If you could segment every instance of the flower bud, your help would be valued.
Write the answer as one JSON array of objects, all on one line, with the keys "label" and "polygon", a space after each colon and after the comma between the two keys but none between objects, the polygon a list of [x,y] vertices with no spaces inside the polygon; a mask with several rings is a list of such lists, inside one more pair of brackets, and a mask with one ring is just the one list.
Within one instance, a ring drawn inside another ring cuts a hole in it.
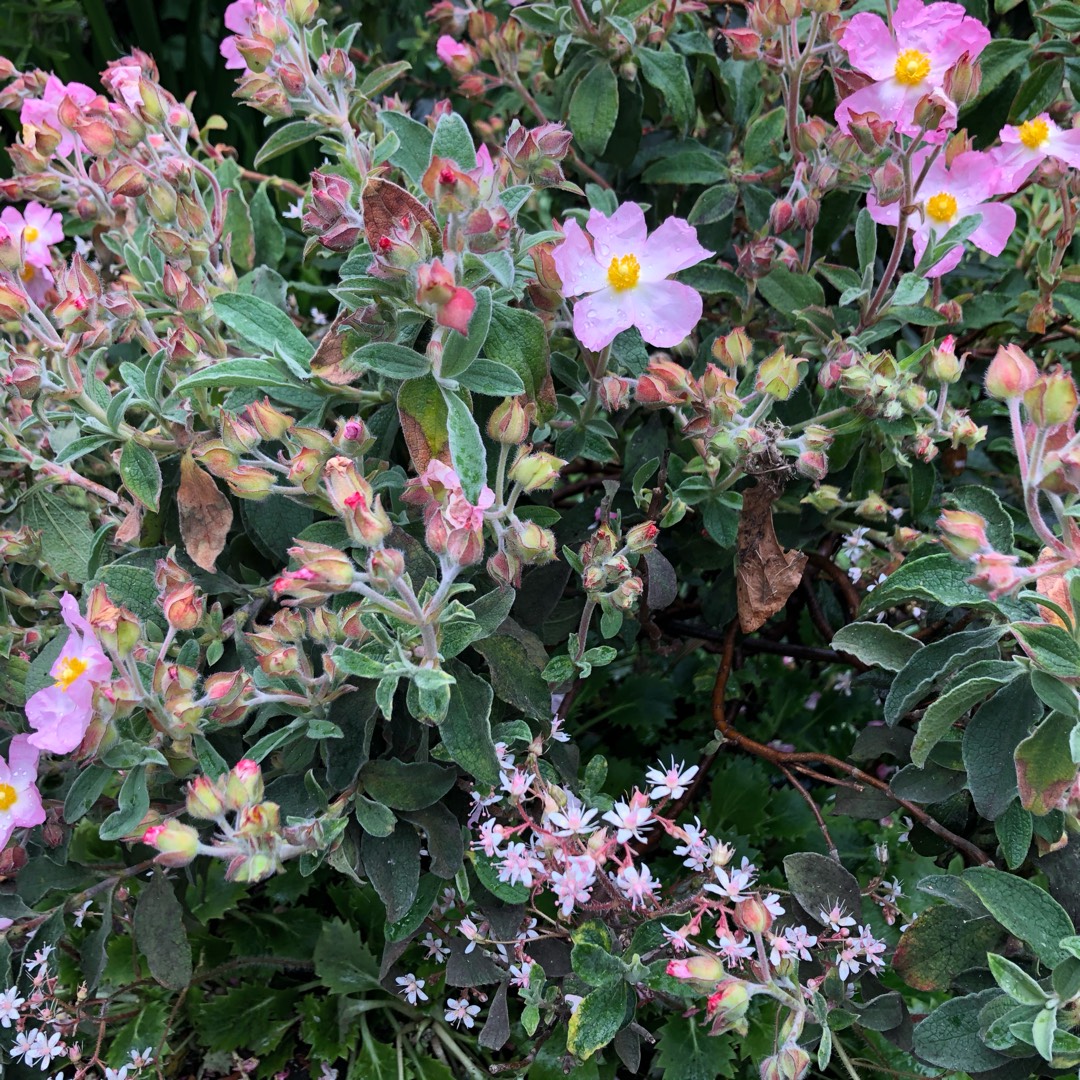
[{"label": "flower bud", "polygon": [[269,497],[275,485],[276,476],[267,470],[256,466],[241,465],[222,474],[231,492],[238,497],[257,501]]},{"label": "flower bud", "polygon": [[557,545],[554,535],[550,530],[530,521],[517,521],[508,532],[507,541],[513,552],[525,563],[531,565],[541,565],[552,561],[555,557]]},{"label": "flower bud", "polygon": [[392,588],[395,583],[405,572],[405,563],[403,554],[400,550],[392,548],[382,548],[372,552],[368,559],[367,570],[375,587],[385,591]]},{"label": "flower bud", "polygon": [[630,379],[615,375],[607,375],[601,380],[599,388],[599,398],[601,406],[608,412],[616,412],[626,407],[629,403],[632,387]]},{"label": "flower bud", "polygon": [[801,500],[801,503],[811,506],[820,513],[826,514],[842,507],[844,503],[840,496],[840,489],[834,486],[821,484]]},{"label": "flower bud", "polygon": [[749,1004],[750,996],[745,983],[740,979],[728,978],[719,983],[715,991],[707,1000],[707,1013],[708,1017],[724,1016],[735,1020],[745,1015]]},{"label": "flower bud", "polygon": [[521,485],[526,494],[553,487],[558,478],[560,470],[567,462],[545,451],[536,453],[519,455],[512,467],[509,474],[511,481]]},{"label": "flower bud", "polygon": [[945,74],[944,83],[944,92],[960,109],[978,97],[981,85],[982,74],[979,62],[971,58],[970,53],[965,52]]},{"label": "flower bud", "polygon": [[794,209],[792,203],[786,199],[782,199],[773,203],[769,215],[769,221],[770,231],[775,234],[783,233],[790,227],[794,219]]},{"label": "flower bud", "polygon": [[884,521],[892,509],[878,492],[870,492],[855,508],[855,513],[859,516],[869,520]]},{"label": "flower bud", "polygon": [[141,625],[137,617],[129,610],[112,602],[109,598],[104,584],[98,584],[91,590],[87,605],[87,619],[102,645],[122,657],[128,656],[139,641],[142,633]]},{"label": "flower bud", "polygon": [[941,531],[943,544],[960,559],[968,560],[978,553],[992,551],[992,546],[986,532],[987,521],[980,515],[973,512],[958,510],[945,510],[937,520],[937,527]]},{"label": "flower bud", "polygon": [[1034,385],[1039,375],[1038,369],[1030,359],[1017,345],[1000,346],[987,370],[984,384],[988,394],[998,400],[1006,400],[1022,395]]},{"label": "flower bud", "polygon": [[155,848],[160,853],[155,861],[162,865],[172,867],[180,867],[190,864],[198,854],[199,837],[197,831],[191,826],[172,819],[160,824],[146,830],[142,837],[142,842]]},{"label": "flower bud", "polygon": [[200,776],[189,783],[187,791],[186,804],[186,810],[189,816],[201,820],[217,820],[223,816],[225,807],[222,795],[214,783],[208,777]]},{"label": "flower bud", "polygon": [[648,520],[633,527],[625,534],[625,545],[628,550],[634,553],[645,553],[655,549],[656,541],[660,531],[655,521]]},{"label": "flower bud", "polygon": [[264,398],[262,402],[254,402],[245,409],[246,416],[262,437],[267,440],[280,440],[293,427],[294,420],[271,405],[268,398]]},{"label": "flower bud", "polygon": [[306,26],[316,17],[320,0],[286,0],[285,10],[288,17],[300,26]]},{"label": "flower bud", "polygon": [[730,369],[736,370],[749,364],[752,358],[753,350],[753,343],[743,327],[736,327],[730,333],[716,338],[712,344],[712,355],[720,363]]},{"label": "flower bud", "polygon": [[963,369],[963,362],[955,355],[955,336],[947,335],[939,345],[935,345],[931,352],[929,368],[932,376],[942,382],[949,384],[954,383],[959,379]]},{"label": "flower bud", "polygon": [[529,417],[525,408],[517,398],[508,397],[494,409],[489,418],[487,426],[488,435],[494,441],[503,445],[519,445],[527,438],[529,430]]},{"label": "flower bud", "polygon": [[788,400],[800,382],[808,364],[804,358],[788,356],[784,349],[780,348],[764,361],[759,367],[756,374],[755,389],[779,400]]},{"label": "flower bud", "polygon": [[1075,381],[1059,366],[1048,373],[1038,378],[1032,387],[1025,392],[1023,400],[1025,408],[1035,425],[1040,428],[1051,428],[1067,422],[1075,415],[1079,400]]},{"label": "flower bud", "polygon": [[251,855],[239,857],[231,861],[226,871],[227,880],[243,883],[256,883],[262,881],[276,873],[278,869],[278,862],[273,856],[260,852]]},{"label": "flower bud", "polygon": [[889,205],[901,199],[904,189],[904,181],[903,172],[897,164],[890,159],[870,173],[871,183],[876,197],[880,205]]},{"label": "flower bud", "polygon": [[734,920],[739,927],[752,934],[765,934],[773,924],[773,916],[761,899],[752,895],[740,901],[735,906]]},{"label": "flower bud", "polygon": [[935,91],[925,95],[916,103],[914,111],[914,121],[916,125],[923,127],[928,131],[936,131],[948,112],[949,103],[940,92]]},{"label": "flower bud", "polygon": [[227,809],[235,811],[260,802],[263,798],[264,788],[261,770],[257,763],[249,759],[242,759],[231,769],[226,778],[224,798]]},{"label": "flower bud", "polygon": [[778,1057],[781,1074],[786,1080],[801,1080],[809,1070],[810,1062],[809,1055],[800,1047],[796,1045],[783,1047]]},{"label": "flower bud", "polygon": [[167,589],[161,598],[162,610],[169,624],[174,630],[187,631],[195,629],[201,621],[204,613],[204,600],[197,592],[195,584],[190,581]]},{"label": "flower bud", "polygon": [[342,518],[351,537],[365,546],[377,548],[391,530],[392,525],[381,505],[379,497],[372,497],[372,487],[359,473],[355,465],[350,459],[340,456],[329,458],[324,468],[323,479],[331,503]]}]

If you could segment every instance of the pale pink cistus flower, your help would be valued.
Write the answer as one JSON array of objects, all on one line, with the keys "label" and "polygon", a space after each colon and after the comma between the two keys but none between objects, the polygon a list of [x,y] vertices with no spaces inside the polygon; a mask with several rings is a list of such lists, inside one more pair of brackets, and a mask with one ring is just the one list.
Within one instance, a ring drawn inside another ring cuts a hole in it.
[{"label": "pale pink cistus flower", "polygon": [[[1002,174],[988,154],[976,150],[957,155],[950,168],[941,155],[930,165],[917,196],[918,208],[907,218],[917,262],[932,238],[941,237],[966,216],[978,214],[983,219],[968,239],[971,244],[991,255],[1001,254],[1016,224],[1015,210],[1006,204],[990,201],[1002,188]],[[894,202],[882,207],[870,191],[867,206],[872,218],[878,223],[897,227],[901,203]],[[938,277],[955,268],[963,255],[963,244],[958,244],[924,273],[928,277]],[[913,155],[912,167],[917,176],[930,151],[921,151]]]},{"label": "pale pink cistus flower", "polygon": [[26,703],[26,716],[34,732],[29,737],[30,744],[38,749],[60,754],[69,753],[80,745],[92,718],[93,708],[92,702],[95,685],[111,678],[112,664],[96,639],[88,621],[80,614],[78,604],[74,597],[66,593],[61,599],[61,610],[69,635],[57,659],[49,670],[54,682],[33,694]]},{"label": "pale pink cistus flower", "polygon": [[80,139],[61,124],[58,114],[59,107],[65,97],[69,97],[78,106],[86,107],[98,96],[92,88],[84,84],[76,82],[65,84],[54,75],[50,74],[46,81],[42,96],[35,99],[26,99],[21,106],[20,124],[34,126],[47,125],[61,135],[55,151],[56,157],[68,157],[76,147],[81,147]]},{"label": "pale pink cistus flower", "polygon": [[[836,107],[835,118],[841,130],[847,133],[852,113],[874,113],[884,120],[893,121],[902,133],[914,136],[919,131],[914,119],[915,106],[926,94],[943,91],[945,75],[964,53],[974,61],[990,41],[990,32],[978,20],[967,15],[961,4],[945,3],[922,4],[921,0],[898,0],[890,28],[880,16],[866,12],[857,13],[848,20],[838,42],[847,53],[850,66],[875,81],[849,96]],[[955,108],[950,111],[942,127],[955,127]]]},{"label": "pale pink cistus flower", "polygon": [[39,751],[29,743],[27,735],[17,735],[10,742],[6,761],[0,756],[0,849],[4,848],[16,828],[35,826],[43,823],[46,816],[36,784]]},{"label": "pale pink cistus flower", "polygon": [[246,70],[247,64],[236,45],[236,36],[247,36],[252,33],[257,15],[265,6],[256,0],[235,0],[226,7],[224,15],[224,26],[233,33],[222,40],[219,49],[220,55],[226,60],[225,67],[232,70]]},{"label": "pale pink cistus flower", "polygon": [[594,353],[609,345],[620,332],[636,326],[646,343],[665,349],[679,344],[696,326],[702,315],[702,299],[694,288],[669,278],[713,255],[698,243],[696,229],[683,219],[669,217],[650,236],[641,207],[632,202],[621,205],[610,217],[594,209],[589,214],[586,231],[573,219],[565,224],[565,237],[552,254],[566,297],[582,297],[574,305],[573,326],[576,338]]},{"label": "pale pink cistus flower", "polygon": [[1001,170],[1005,187],[1002,193],[1014,192],[1046,158],[1056,159],[1071,168],[1080,168],[1080,129],[1064,129],[1055,123],[1047,113],[1043,113],[1018,125],[1005,125],[999,135],[1001,145],[990,150],[995,163]]},{"label": "pale pink cistus flower", "polygon": [[0,215],[0,223],[8,232],[16,244],[21,244],[25,262],[33,267],[44,268],[51,264],[53,257],[51,246],[63,241],[64,235],[61,215],[36,202],[29,202],[22,212],[11,206],[4,208]]}]

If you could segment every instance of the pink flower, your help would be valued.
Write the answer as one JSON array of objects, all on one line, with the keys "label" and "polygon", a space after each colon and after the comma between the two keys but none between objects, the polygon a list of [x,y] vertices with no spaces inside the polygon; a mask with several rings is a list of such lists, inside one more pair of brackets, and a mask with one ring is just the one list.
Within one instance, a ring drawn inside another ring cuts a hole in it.
[{"label": "pink flower", "polygon": [[59,107],[65,97],[69,97],[78,106],[86,107],[98,96],[94,90],[82,83],[74,82],[65,85],[55,75],[49,74],[42,97],[38,99],[28,99],[23,102],[19,121],[24,125],[47,125],[62,136],[55,152],[58,157],[68,157],[77,146],[81,148],[81,141],[60,123],[58,112]]},{"label": "pink flower", "polygon": [[1062,129],[1044,112],[1037,117],[1024,122],[1018,126],[1006,125],[1000,133],[1001,146],[990,151],[996,165],[1001,169],[1004,192],[1015,191],[1038,165],[1048,157],[1058,160],[1073,168],[1080,168],[1080,129]]},{"label": "pink flower", "polygon": [[0,849],[5,847],[15,827],[28,827],[43,823],[46,817],[36,784],[39,751],[29,744],[29,737],[17,734],[9,743],[7,762],[0,758]]},{"label": "pink flower", "polygon": [[437,257],[428,264],[417,266],[417,303],[431,311],[439,325],[456,330],[464,336],[468,334],[468,326],[476,305],[476,298],[469,289],[456,285],[453,273]]},{"label": "pink flower", "polygon": [[142,97],[139,88],[139,81],[143,74],[142,66],[130,58],[125,61],[113,62],[101,78],[106,87],[131,110],[142,103]]},{"label": "pink flower", "polygon": [[650,901],[656,901],[656,892],[660,884],[657,879],[653,878],[647,865],[642,864],[640,869],[631,864],[619,871],[615,882],[620,891],[631,903],[632,910],[645,905]]},{"label": "pink flower", "polygon": [[[921,206],[908,217],[917,261],[932,238],[942,236],[968,215],[981,214],[982,221],[968,239],[979,249],[996,256],[1002,252],[1016,224],[1016,214],[1012,207],[989,200],[1002,189],[1002,174],[988,153],[970,151],[956,156],[950,168],[945,165],[944,157],[940,156],[930,165],[917,196]],[[867,205],[872,218],[880,224],[898,226],[900,202],[880,206],[871,190],[867,197]],[[938,277],[953,269],[961,260],[963,244],[956,246],[926,272],[926,277]],[[914,154],[912,165],[916,175],[920,172],[930,151],[924,150]]]},{"label": "pink flower", "polygon": [[[235,0],[227,6],[224,15],[224,26],[238,36],[247,36],[252,32],[257,16],[264,6],[256,0]],[[228,36],[222,42],[218,50],[226,62],[225,69],[246,70],[247,64],[237,49],[235,36]]]},{"label": "pink flower", "polygon": [[26,292],[34,302],[40,306],[46,303],[47,292],[54,285],[55,280],[48,267],[39,267],[28,264],[19,272],[19,277]]},{"label": "pink flower", "polygon": [[22,244],[24,261],[31,266],[43,268],[51,264],[53,256],[50,246],[62,242],[64,235],[61,215],[36,202],[29,202],[21,214],[15,207],[6,207],[0,214],[0,222],[7,230],[14,241]]},{"label": "pink flower", "polygon": [[436,52],[439,59],[445,66],[458,73],[463,74],[471,70],[475,65],[476,59],[472,49],[466,44],[459,42],[449,35],[445,34],[439,37],[436,44]]},{"label": "pink flower", "polygon": [[647,343],[666,349],[677,345],[694,329],[702,314],[701,296],[688,285],[666,279],[712,255],[697,242],[696,230],[683,219],[671,217],[649,236],[642,209],[635,203],[624,203],[609,218],[597,210],[590,211],[587,235],[575,221],[566,222],[565,238],[552,254],[566,297],[584,296],[574,305],[574,334],[589,349],[596,352],[608,345],[622,331],[636,325]]},{"label": "pink flower", "polygon": [[35,730],[27,739],[32,746],[55,753],[69,753],[80,745],[92,718],[94,684],[109,680],[112,673],[112,664],[99,645],[87,620],[81,615],[75,598],[66,593],[61,599],[63,618],[70,632],[59,656],[50,669],[54,684],[38,691],[26,702],[26,712],[29,723]]},{"label": "pink flower", "polygon": [[[878,15],[861,11],[849,20],[839,40],[853,68],[871,77],[874,82],[844,99],[836,109],[835,118],[842,131],[847,132],[852,113],[875,113],[884,120],[895,122],[899,131],[910,136],[918,133],[914,119],[915,105],[927,94],[942,90],[946,73],[965,52],[973,61],[990,41],[989,31],[977,19],[967,16],[962,5],[951,3],[922,4],[921,0],[899,0],[890,29]],[[956,126],[954,108],[945,121],[947,127]]]}]

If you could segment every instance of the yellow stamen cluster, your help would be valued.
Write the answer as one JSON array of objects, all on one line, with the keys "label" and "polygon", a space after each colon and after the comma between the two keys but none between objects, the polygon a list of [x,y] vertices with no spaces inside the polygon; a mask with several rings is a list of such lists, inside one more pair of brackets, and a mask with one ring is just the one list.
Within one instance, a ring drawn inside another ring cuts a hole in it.
[{"label": "yellow stamen cluster", "polygon": [[903,86],[915,86],[920,84],[929,76],[931,69],[930,58],[924,53],[913,48],[900,52],[897,58],[894,71],[895,77]]},{"label": "yellow stamen cluster", "polygon": [[88,667],[87,661],[77,657],[67,657],[61,661],[57,672],[54,677],[55,683],[61,690],[66,692],[77,679],[84,674]]},{"label": "yellow stamen cluster", "polygon": [[33,243],[38,239],[40,234],[38,228],[29,225],[24,228],[23,235],[24,238],[27,243]]},{"label": "yellow stamen cluster", "polygon": [[1050,133],[1048,123],[1040,118],[1026,121],[1019,126],[1018,135],[1020,142],[1029,149],[1038,150],[1048,138]]},{"label": "yellow stamen cluster", "polygon": [[13,806],[17,799],[17,794],[15,789],[12,785],[5,783],[0,783],[0,811],[4,811],[8,810]]},{"label": "yellow stamen cluster", "polygon": [[928,215],[933,221],[943,224],[950,222],[956,215],[958,208],[957,200],[951,193],[941,192],[929,198],[926,203],[926,210]]},{"label": "yellow stamen cluster", "polygon": [[611,261],[607,274],[610,286],[619,292],[634,287],[639,281],[641,269],[638,259],[632,253],[618,257],[614,257]]}]

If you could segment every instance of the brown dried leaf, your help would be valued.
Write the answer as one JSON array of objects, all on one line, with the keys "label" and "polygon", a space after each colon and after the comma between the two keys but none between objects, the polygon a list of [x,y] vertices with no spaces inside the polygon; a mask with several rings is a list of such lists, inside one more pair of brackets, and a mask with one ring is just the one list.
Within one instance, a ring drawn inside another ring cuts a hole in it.
[{"label": "brown dried leaf", "polygon": [[223,549],[233,520],[233,511],[228,499],[218,488],[212,477],[198,466],[190,454],[185,454],[181,462],[181,477],[177,497],[181,534],[188,554],[197,565],[210,573],[216,569],[216,559]]},{"label": "brown dried leaf", "polygon": [[[1075,614],[1072,603],[1069,585],[1063,574],[1046,574],[1038,579],[1036,587],[1038,592],[1061,607],[1075,621]],[[1067,629],[1062,618],[1052,609],[1040,606],[1039,610],[1042,617],[1048,623]],[[1035,566],[1058,562],[1060,557],[1050,548],[1043,548]]]},{"label": "brown dried leaf", "polygon": [[132,543],[137,541],[141,535],[142,515],[142,507],[137,504],[132,506],[131,510],[126,514],[115,535],[116,543]]},{"label": "brown dried leaf", "polygon": [[418,200],[402,187],[378,177],[370,177],[365,185],[361,198],[365,231],[369,246],[372,250],[376,250],[380,239],[389,235],[404,217],[410,217],[420,223],[429,235],[437,250],[440,246],[440,232],[436,221],[429,211]]},{"label": "brown dried leaf", "polygon": [[745,493],[737,537],[737,601],[740,624],[744,634],[754,631],[785,606],[787,600],[800,583],[808,557],[801,552],[784,550],[776,539],[771,507],[778,493],[772,485],[760,482]]},{"label": "brown dried leaf", "polygon": [[334,385],[347,385],[359,377],[361,373],[357,370],[349,371],[344,368],[345,344],[343,335],[347,330],[344,325],[349,313],[342,313],[336,317],[321,340],[310,362],[312,374]]}]

